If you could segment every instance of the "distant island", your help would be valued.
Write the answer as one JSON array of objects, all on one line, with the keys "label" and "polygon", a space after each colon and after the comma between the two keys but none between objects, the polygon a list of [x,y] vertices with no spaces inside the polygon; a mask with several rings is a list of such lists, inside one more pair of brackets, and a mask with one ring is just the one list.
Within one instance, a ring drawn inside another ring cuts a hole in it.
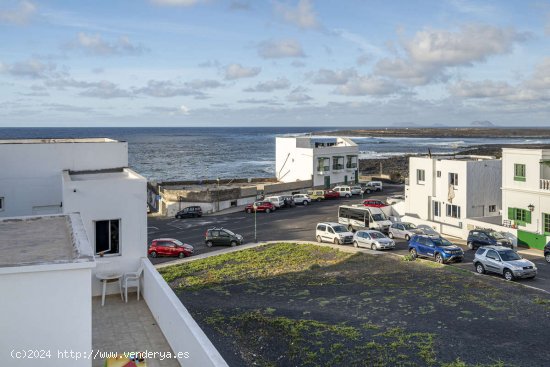
[{"label": "distant island", "polygon": [[489,121],[485,120],[483,121],[473,121],[470,125],[473,127],[496,127],[496,125]]},{"label": "distant island", "polygon": [[550,138],[550,128],[536,128],[532,127],[520,128],[507,128],[497,127],[488,121],[474,121],[473,123],[491,124],[491,127],[486,126],[480,127],[476,126],[468,127],[459,127],[455,128],[449,127],[419,127],[413,126],[409,128],[404,127],[396,128],[371,128],[338,130],[334,131],[317,131],[310,134],[315,135],[343,136],[358,137],[422,137],[445,138],[493,138],[497,137],[502,138]]}]

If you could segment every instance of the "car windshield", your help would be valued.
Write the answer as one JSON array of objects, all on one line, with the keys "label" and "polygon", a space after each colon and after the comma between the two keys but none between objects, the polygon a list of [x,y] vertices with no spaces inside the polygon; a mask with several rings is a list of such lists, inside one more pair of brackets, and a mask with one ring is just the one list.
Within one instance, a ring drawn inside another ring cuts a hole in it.
[{"label": "car windshield", "polygon": [[385,218],[383,214],[379,213],[380,214],[373,214],[372,217],[374,221],[381,221],[385,220]]},{"label": "car windshield", "polygon": [[490,237],[495,238],[493,239],[500,240],[505,239],[505,238],[501,233],[494,231],[489,233],[488,233]]},{"label": "car windshield", "polygon": [[223,230],[230,235],[236,235],[231,231],[226,229],[227,230]]},{"label": "car windshield", "polygon": [[183,246],[183,243],[181,241],[177,240],[173,240],[172,242],[179,246]]},{"label": "car windshield", "polygon": [[432,240],[436,246],[440,246],[444,247],[449,246],[453,246],[453,243],[445,239],[441,238],[439,239],[435,239],[437,240],[432,239]]},{"label": "car windshield", "polygon": [[385,237],[382,233],[378,232],[371,232],[369,233],[372,238],[376,239],[381,238],[385,238]]},{"label": "car windshield", "polygon": [[503,261],[509,261],[520,260],[522,259],[515,251],[511,250],[501,250],[503,251],[498,251],[498,252],[500,256]]},{"label": "car windshield", "polygon": [[425,226],[421,227],[419,226],[418,228],[423,230],[425,233],[432,234],[437,234],[437,232],[433,229],[430,227]]},{"label": "car windshield", "polygon": [[406,223],[408,224],[404,224],[405,228],[405,229],[409,230],[411,229],[415,229],[417,228],[416,225],[415,225],[411,223]]},{"label": "car windshield", "polygon": [[347,231],[346,227],[342,226],[332,226],[333,230],[337,233],[347,232]]}]

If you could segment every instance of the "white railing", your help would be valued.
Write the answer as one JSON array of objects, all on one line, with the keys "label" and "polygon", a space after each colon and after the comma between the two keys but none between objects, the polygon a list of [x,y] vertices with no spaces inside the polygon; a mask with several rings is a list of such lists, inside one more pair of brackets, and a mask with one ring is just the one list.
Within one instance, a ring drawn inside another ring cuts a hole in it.
[{"label": "white railing", "polygon": [[545,190],[549,190],[550,192],[550,179],[540,179],[540,189]]},{"label": "white railing", "polygon": [[152,314],[174,353],[187,353],[187,359],[185,355],[178,359],[181,366],[212,367],[229,367],[226,362],[175,294],[149,260],[145,258],[141,260],[144,264],[143,283],[143,296]]}]

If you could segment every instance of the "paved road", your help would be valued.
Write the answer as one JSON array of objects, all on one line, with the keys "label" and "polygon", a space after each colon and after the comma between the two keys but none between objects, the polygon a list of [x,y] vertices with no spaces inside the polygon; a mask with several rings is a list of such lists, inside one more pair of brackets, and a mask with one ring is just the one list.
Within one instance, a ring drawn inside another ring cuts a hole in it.
[{"label": "paved road", "polygon": [[[256,217],[257,235],[257,241],[266,241],[283,239],[292,240],[315,240],[315,227],[318,222],[327,221],[337,221],[337,209],[339,205],[360,203],[361,199],[358,195],[348,199],[340,199],[328,200],[306,206],[278,210],[272,213],[258,213]],[[179,220],[172,218],[161,218],[149,217],[148,222],[148,230],[149,244],[152,239],[161,237],[174,238],[193,245],[197,254],[220,250],[219,247],[208,248],[204,243],[204,234],[207,229],[215,226],[227,228],[244,236],[245,242],[254,242],[254,215],[241,212],[206,216]],[[550,264],[547,264],[542,256],[522,255],[536,264],[539,269],[539,275],[534,280],[520,280],[521,283],[550,292]],[[465,251],[465,258],[463,262],[451,265],[474,271],[472,263],[474,252],[467,249],[463,240],[449,238],[454,242],[462,246]],[[371,194],[368,198],[384,199],[389,195],[403,192],[403,187],[396,185],[386,185],[383,193]],[[408,246],[406,240],[397,240],[395,253],[407,254]],[[154,264],[175,260],[172,258],[151,259]]]}]

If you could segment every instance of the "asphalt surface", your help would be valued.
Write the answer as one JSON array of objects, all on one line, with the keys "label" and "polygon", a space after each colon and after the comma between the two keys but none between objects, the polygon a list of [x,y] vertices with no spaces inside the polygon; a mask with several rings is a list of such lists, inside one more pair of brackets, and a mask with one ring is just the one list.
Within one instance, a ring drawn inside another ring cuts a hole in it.
[{"label": "asphalt surface", "polygon": [[[148,243],[157,238],[174,238],[194,246],[194,255],[221,250],[224,247],[216,247],[208,248],[204,243],[204,236],[207,228],[218,227],[226,228],[236,233],[243,235],[245,243],[265,241],[284,240],[290,241],[295,240],[315,241],[315,228],[317,223],[326,221],[337,222],[337,210],[339,205],[361,203],[361,196],[354,196],[349,199],[343,198],[314,202],[307,206],[298,205],[293,208],[284,208],[271,213],[257,213],[255,225],[254,220],[255,214],[248,214],[243,211],[224,214],[208,215],[201,218],[190,218],[182,219],[155,217],[148,217]],[[523,279],[518,281],[524,285],[550,292],[550,266],[542,256],[536,256],[529,254],[522,254],[522,256],[534,262],[539,270],[536,279]],[[460,263],[454,263],[450,265],[474,271],[472,263],[474,256],[474,251],[468,250],[464,240],[448,238],[453,242],[462,247],[465,252],[464,260]],[[374,193],[364,197],[384,200],[387,196],[403,193],[403,186],[395,185],[385,185],[383,192]],[[396,239],[396,247],[392,252],[404,255],[408,253],[408,244],[406,240]],[[150,260],[155,264],[175,260],[168,257],[161,257]],[[498,275],[489,275],[498,279]]]}]

